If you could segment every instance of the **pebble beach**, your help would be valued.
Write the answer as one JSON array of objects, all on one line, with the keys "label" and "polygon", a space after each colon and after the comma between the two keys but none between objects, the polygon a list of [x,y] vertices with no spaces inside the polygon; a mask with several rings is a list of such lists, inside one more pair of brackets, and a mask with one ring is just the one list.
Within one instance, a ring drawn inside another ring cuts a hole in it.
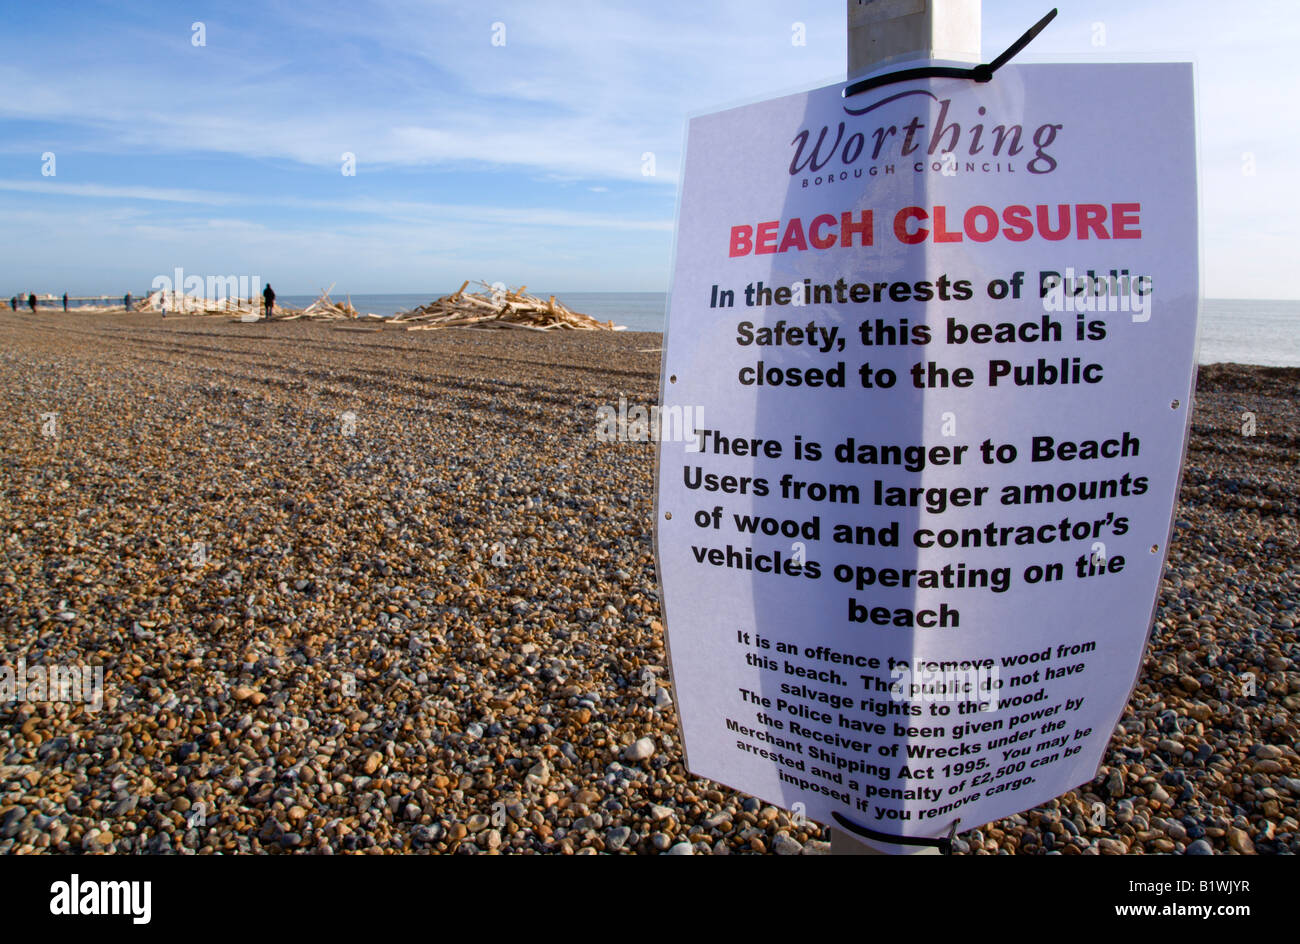
[{"label": "pebble beach", "polygon": [[[653,545],[654,444],[599,440],[597,409],[657,402],[660,336],[652,333],[374,330],[338,323],[235,324],[228,318],[1,312],[0,323],[0,663],[103,666],[103,705],[31,699],[0,703],[0,853],[826,854],[828,830],[684,771],[658,598]],[[1187,463],[1150,653],[1097,779],[1039,808],[959,834],[956,854],[1292,854],[1300,851],[1300,474],[1300,369],[1213,365],[1200,370]]]}]

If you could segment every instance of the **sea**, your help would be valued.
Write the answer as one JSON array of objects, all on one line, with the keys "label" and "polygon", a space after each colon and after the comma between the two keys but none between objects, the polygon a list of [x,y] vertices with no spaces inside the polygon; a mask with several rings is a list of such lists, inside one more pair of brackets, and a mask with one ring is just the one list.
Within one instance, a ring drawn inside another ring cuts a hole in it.
[{"label": "sea", "polygon": [[[1275,366],[1300,367],[1300,300],[1274,300],[1204,299],[1201,312],[1200,363],[1236,363]],[[555,296],[571,309],[585,313],[601,321],[612,320],[631,331],[662,332],[666,318],[667,298],[666,293],[604,293],[555,291]],[[351,302],[360,311],[389,316],[425,303],[448,292],[435,292],[406,295],[389,294],[351,295]],[[293,307],[305,307],[315,296],[285,296],[280,301]],[[331,297],[339,299],[345,297],[335,292]],[[551,292],[539,292],[539,297],[546,297]]]},{"label": "sea", "polygon": [[[1235,363],[1300,368],[1300,300],[1255,300],[1208,298],[1202,304],[1199,355],[1199,363]],[[632,332],[662,332],[666,320],[667,294],[659,292],[591,292],[545,291],[535,293],[541,298],[553,293],[570,309],[585,313],[601,321],[612,320]],[[338,300],[350,299],[353,306],[363,313],[391,316],[450,293],[451,289],[412,294],[360,294],[332,293],[331,298]],[[296,308],[304,307],[316,299],[315,295],[288,295],[277,298],[279,303]]]},{"label": "sea", "polygon": [[1200,333],[1199,362],[1203,364],[1218,363],[1233,363],[1288,367],[1300,367],[1300,300],[1275,301],[1220,299],[1205,299],[1202,305]]}]

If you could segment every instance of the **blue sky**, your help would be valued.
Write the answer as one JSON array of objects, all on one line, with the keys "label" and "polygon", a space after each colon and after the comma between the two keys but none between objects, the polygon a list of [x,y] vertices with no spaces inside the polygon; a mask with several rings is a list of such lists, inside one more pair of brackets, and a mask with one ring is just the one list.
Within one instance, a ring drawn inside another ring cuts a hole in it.
[{"label": "blue sky", "polygon": [[[5,234],[0,295],[22,290],[82,293],[138,291],[179,265],[189,273],[257,275],[283,294],[310,293],[335,281],[335,292],[443,292],[468,277],[528,284],[540,290],[661,291],[668,285],[680,150],[687,115],[841,79],[845,61],[845,2],[571,2],[173,3],[7,3],[0,15],[0,210]],[[1239,21],[1208,0],[1113,2],[1059,3],[1061,15],[1022,57],[1022,61],[1192,59],[1198,62],[1206,292],[1209,296],[1296,298],[1295,264],[1300,196],[1292,161],[1300,139],[1295,101],[1300,89],[1300,7],[1282,0],[1246,5]],[[1047,2],[984,0],[984,58],[994,56],[1050,7]],[[344,152],[355,154],[356,175],[341,174]],[[805,25],[806,46],[791,43],[795,22]],[[45,153],[54,153],[54,176],[42,175]],[[194,23],[203,23],[205,46],[194,45]],[[645,152],[654,153],[654,175],[643,174]]]}]

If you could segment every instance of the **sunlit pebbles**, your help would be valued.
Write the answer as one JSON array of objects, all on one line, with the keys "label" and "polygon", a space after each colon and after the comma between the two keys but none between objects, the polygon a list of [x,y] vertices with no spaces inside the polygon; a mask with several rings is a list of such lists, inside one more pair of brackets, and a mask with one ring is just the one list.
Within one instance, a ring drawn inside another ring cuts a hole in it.
[{"label": "sunlit pebbles", "polygon": [[[755,800],[686,775],[682,765],[651,552],[652,446],[597,439],[597,408],[620,401],[654,403],[658,379],[658,336],[343,332],[318,324],[241,325],[219,319],[40,315],[0,315],[0,607],[3,659],[103,665],[106,693],[102,710],[60,701],[0,706],[0,851],[169,852],[825,852],[824,831]],[[962,834],[959,852],[1145,852],[1298,850],[1296,611],[1298,602],[1295,375],[1207,368],[1152,653],[1098,778],[1044,808]],[[1258,436],[1241,436],[1241,412],[1257,412]],[[43,436],[40,414],[57,413],[57,437]],[[1256,676],[1256,695],[1241,693],[1245,672]]]}]

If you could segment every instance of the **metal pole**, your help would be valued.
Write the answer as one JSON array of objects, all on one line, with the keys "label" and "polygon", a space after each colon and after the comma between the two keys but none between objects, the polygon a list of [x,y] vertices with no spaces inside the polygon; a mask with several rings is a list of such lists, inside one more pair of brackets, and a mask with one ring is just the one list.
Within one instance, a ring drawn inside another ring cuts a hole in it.
[{"label": "metal pole", "polygon": [[981,56],[981,0],[847,0],[847,53],[848,75],[851,79],[878,67],[911,59],[944,59],[978,64]]},{"label": "metal pole", "polygon": [[[938,59],[977,63],[981,60],[981,0],[847,0],[847,75],[851,79],[892,63],[916,59]],[[832,855],[938,855],[936,847],[904,846],[876,847],[841,829],[831,827]]]}]

